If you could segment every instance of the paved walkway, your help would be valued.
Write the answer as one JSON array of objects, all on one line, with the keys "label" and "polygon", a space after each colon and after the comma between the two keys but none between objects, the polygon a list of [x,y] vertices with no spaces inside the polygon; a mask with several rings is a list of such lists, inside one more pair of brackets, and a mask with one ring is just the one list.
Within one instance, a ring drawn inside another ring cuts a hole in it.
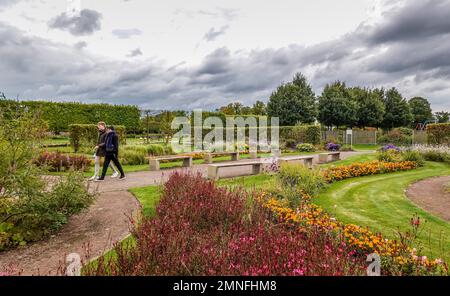
[{"label": "paved walkway", "polygon": [[[169,178],[170,174],[176,171],[188,171],[206,176],[207,172],[207,165],[197,165],[189,169],[181,168],[156,172],[146,171],[127,174],[127,179],[123,181],[108,179],[102,183],[92,183],[91,189],[96,190],[99,194],[95,204],[81,213],[71,217],[68,222],[57,234],[46,240],[21,248],[0,254],[0,272],[2,267],[12,265],[22,271],[21,275],[54,275],[63,264],[66,256],[72,253],[85,254],[88,243],[91,259],[99,256],[112,247],[114,243],[122,240],[129,235],[129,218],[138,213],[140,208],[138,201],[126,190],[153,185],[161,184]],[[227,173],[230,175],[251,173],[251,167],[248,171],[244,168],[230,168]],[[342,159],[362,153],[360,152],[342,152]],[[314,155],[314,164],[318,163],[318,155]],[[52,178],[49,178],[50,183]]]}]

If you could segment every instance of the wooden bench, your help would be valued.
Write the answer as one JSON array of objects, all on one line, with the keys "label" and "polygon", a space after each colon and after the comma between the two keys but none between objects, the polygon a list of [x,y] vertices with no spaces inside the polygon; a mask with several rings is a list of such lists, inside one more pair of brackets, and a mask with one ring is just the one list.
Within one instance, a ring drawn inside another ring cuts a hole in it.
[{"label": "wooden bench", "polygon": [[220,169],[223,168],[243,167],[244,166],[252,166],[252,170],[253,175],[257,175],[261,173],[262,171],[262,167],[263,163],[258,161],[259,162],[246,162],[230,163],[216,164],[212,164],[208,166],[208,178],[211,179],[218,180],[220,177]]},{"label": "wooden bench", "polygon": [[193,157],[191,156],[185,156],[181,155],[179,156],[169,156],[163,157],[165,156],[159,157],[149,157],[149,163],[151,172],[152,171],[159,171],[160,169],[160,162],[163,161],[170,161],[183,160],[183,167],[192,167],[193,163]]},{"label": "wooden bench", "polygon": [[300,163],[310,168],[314,167],[313,166],[313,161],[314,157],[312,156],[292,156],[290,157],[285,157],[279,158],[279,163],[280,165],[284,163]]},{"label": "wooden bench", "polygon": [[238,152],[219,152],[215,153],[206,153],[204,159],[206,164],[212,164],[213,162],[213,157],[216,156],[220,156],[224,155],[224,156],[228,155],[231,156],[231,161],[238,161],[240,157],[240,153]]},{"label": "wooden bench", "polygon": [[331,156],[331,162],[339,161],[341,153],[339,152],[331,152],[327,153],[323,153],[319,154],[319,164],[323,164],[328,163],[330,162],[329,160],[329,156]]}]

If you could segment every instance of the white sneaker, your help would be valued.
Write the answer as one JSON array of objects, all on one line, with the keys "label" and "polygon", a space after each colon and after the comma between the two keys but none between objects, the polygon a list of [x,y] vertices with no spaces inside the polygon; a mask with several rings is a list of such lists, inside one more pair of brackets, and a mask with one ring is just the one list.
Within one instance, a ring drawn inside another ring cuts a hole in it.
[{"label": "white sneaker", "polygon": [[116,172],[110,177],[113,178],[117,178],[119,175],[120,174]]},{"label": "white sneaker", "polygon": [[94,176],[90,178],[89,181],[94,181],[99,177],[96,176]]}]

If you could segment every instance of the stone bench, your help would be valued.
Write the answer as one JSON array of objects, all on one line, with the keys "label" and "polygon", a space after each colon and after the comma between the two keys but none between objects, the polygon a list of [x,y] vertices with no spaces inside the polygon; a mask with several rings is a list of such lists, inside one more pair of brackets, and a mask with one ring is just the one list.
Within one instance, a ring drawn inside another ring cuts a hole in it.
[{"label": "stone bench", "polygon": [[263,164],[262,162],[238,162],[234,163],[212,164],[208,166],[208,178],[211,179],[218,180],[220,177],[220,169],[223,168],[243,167],[244,166],[252,166],[252,173],[253,175],[257,175],[261,173]]},{"label": "stone bench", "polygon": [[325,164],[330,162],[329,159],[330,155],[331,157],[331,162],[338,161],[340,160],[340,157],[341,153],[339,152],[330,152],[328,153],[323,153],[319,154],[319,164]]},{"label": "stone bench", "polygon": [[192,167],[193,163],[193,157],[191,156],[185,156],[179,155],[181,156],[169,156],[163,157],[165,156],[159,157],[149,157],[149,163],[151,172],[152,171],[159,171],[160,169],[160,162],[163,161],[175,161],[182,160],[183,162],[183,167]]},{"label": "stone bench", "polygon": [[240,158],[240,153],[238,152],[219,152],[215,153],[206,153],[204,159],[206,164],[212,164],[213,162],[213,157],[218,156],[231,156],[231,161],[238,161]]},{"label": "stone bench", "polygon": [[279,165],[281,165],[284,163],[300,163],[310,168],[314,167],[313,166],[313,162],[314,156],[294,156],[290,157],[285,157],[279,158]]}]

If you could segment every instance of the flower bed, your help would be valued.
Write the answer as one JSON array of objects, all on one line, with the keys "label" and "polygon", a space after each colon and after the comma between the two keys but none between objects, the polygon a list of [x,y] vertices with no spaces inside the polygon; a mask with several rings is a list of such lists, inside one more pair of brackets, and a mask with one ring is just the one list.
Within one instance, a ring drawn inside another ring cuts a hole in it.
[{"label": "flower bed", "polygon": [[[365,270],[365,258],[359,257],[352,248],[330,233],[325,232],[319,227],[297,228],[284,223],[280,225],[273,212],[264,207],[254,195],[238,190],[229,191],[218,187],[212,182],[204,180],[201,176],[186,175],[175,173],[165,185],[162,198],[157,210],[157,216],[154,220],[146,219],[134,227],[133,234],[136,239],[136,245],[131,247],[120,245],[116,247],[117,260],[109,261],[100,260],[97,268],[87,267],[86,275],[221,275],[261,276],[286,275],[363,275]],[[256,202],[249,203],[249,198]]]},{"label": "flower bed", "polygon": [[346,179],[371,175],[390,173],[400,171],[405,171],[409,170],[416,169],[418,166],[416,162],[407,161],[401,162],[389,162],[371,161],[373,162],[359,163],[355,163],[351,165],[347,166],[342,166],[332,167],[324,171],[323,174],[326,181],[330,183]]},{"label": "flower bed", "polygon": [[85,156],[81,155],[69,155],[58,152],[46,152],[41,153],[35,162],[36,165],[41,166],[47,166],[50,172],[56,172],[67,171],[71,169],[78,171],[86,171],[91,166],[92,162],[90,159]]}]

